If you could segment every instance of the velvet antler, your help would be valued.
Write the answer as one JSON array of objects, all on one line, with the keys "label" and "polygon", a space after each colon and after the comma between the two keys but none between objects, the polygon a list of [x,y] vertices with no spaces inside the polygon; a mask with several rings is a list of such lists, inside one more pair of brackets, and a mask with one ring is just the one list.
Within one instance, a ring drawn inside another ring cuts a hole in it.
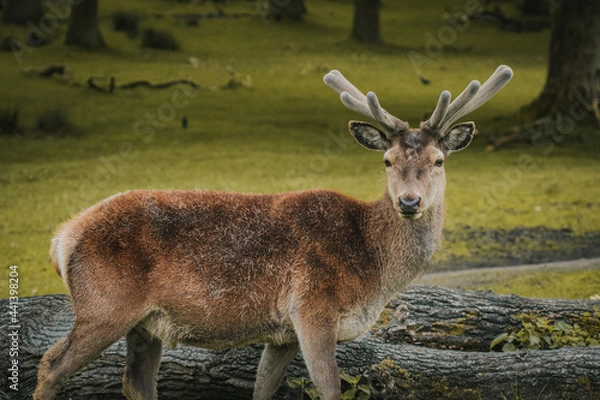
[{"label": "velvet antler", "polygon": [[437,132],[440,137],[443,137],[450,126],[456,121],[462,117],[478,108],[490,99],[503,87],[508,83],[513,76],[513,72],[510,67],[501,64],[482,86],[476,79],[470,83],[463,92],[458,95],[455,100],[450,103],[451,93],[446,90],[441,93],[438,103],[429,120],[422,123],[421,127],[426,130]]},{"label": "velvet antler", "polygon": [[408,129],[408,123],[405,122],[390,114],[381,106],[374,92],[368,92],[366,96],[343,76],[338,70],[332,70],[324,76],[324,82],[331,88],[340,94],[341,101],[347,108],[360,113],[372,119],[378,123],[386,134],[390,137],[393,134]]}]

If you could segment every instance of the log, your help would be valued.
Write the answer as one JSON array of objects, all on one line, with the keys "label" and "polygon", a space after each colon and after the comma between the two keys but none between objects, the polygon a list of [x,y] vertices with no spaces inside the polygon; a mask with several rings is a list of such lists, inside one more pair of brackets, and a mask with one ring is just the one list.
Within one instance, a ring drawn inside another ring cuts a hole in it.
[{"label": "log", "polygon": [[[442,350],[404,344],[386,343],[384,333],[388,327],[381,327],[355,341],[338,345],[339,367],[352,376],[361,376],[361,380],[370,386],[372,399],[412,398],[417,399],[445,398],[476,399],[530,398],[551,399],[600,399],[600,348],[566,348],[548,351],[522,351],[509,353]],[[18,392],[6,387],[0,387],[0,398],[30,399],[35,386],[37,365],[44,352],[70,329],[74,319],[69,298],[63,295],[49,295],[19,299],[16,310],[7,298],[0,300],[0,309],[11,311],[14,320],[3,318],[0,331],[11,340],[0,340],[0,382],[14,382],[14,373],[8,369],[14,360],[18,361]],[[182,346],[164,350],[158,381],[159,399],[250,399],[261,345],[225,351],[214,351]],[[464,314],[465,310],[475,310],[479,318],[473,318],[473,325],[479,324],[481,332],[500,323],[494,313],[510,315],[525,308],[541,313],[547,310],[552,316],[580,312],[600,303],[590,301],[542,300],[524,299],[517,296],[497,296],[487,292],[474,293],[430,287],[412,287],[390,307],[394,310],[405,306],[409,315],[403,319],[390,315],[390,325],[421,318],[425,321],[446,321]],[[125,351],[125,341],[120,341],[104,351],[97,360],[68,380],[58,399],[122,399],[121,382]],[[288,375],[298,377],[309,376],[301,357],[297,357],[288,370]],[[277,394],[276,399],[300,398],[299,392],[284,385]],[[11,355],[12,346],[18,349],[18,355]]]},{"label": "log", "polygon": [[393,300],[387,307],[381,320],[385,320],[385,326],[374,330],[373,335],[389,343],[405,343],[441,349],[476,351],[489,351],[492,341],[500,334],[514,328],[519,328],[522,322],[514,316],[525,313],[542,316],[555,320],[563,320],[571,324],[575,322],[586,312],[594,314],[596,307],[600,308],[600,302],[589,300],[541,299],[528,298],[515,295],[496,295],[489,291],[464,291],[432,286],[414,286],[405,290],[398,299]]}]

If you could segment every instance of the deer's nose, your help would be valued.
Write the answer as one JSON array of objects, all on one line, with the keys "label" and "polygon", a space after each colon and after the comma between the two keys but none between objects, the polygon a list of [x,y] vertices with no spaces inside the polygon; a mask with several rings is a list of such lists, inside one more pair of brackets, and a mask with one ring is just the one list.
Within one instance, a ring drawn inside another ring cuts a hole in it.
[{"label": "deer's nose", "polygon": [[400,210],[402,214],[416,214],[419,208],[420,204],[420,198],[418,197],[412,198],[414,197],[401,197],[400,196],[399,201]]}]

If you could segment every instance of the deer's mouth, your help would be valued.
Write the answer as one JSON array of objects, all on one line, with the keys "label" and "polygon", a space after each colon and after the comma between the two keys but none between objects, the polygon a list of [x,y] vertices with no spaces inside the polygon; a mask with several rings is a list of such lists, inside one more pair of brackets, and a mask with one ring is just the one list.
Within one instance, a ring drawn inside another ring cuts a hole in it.
[{"label": "deer's mouth", "polygon": [[412,220],[416,220],[422,217],[423,213],[424,212],[408,213],[403,213],[399,211],[398,214],[398,215],[404,219]]}]

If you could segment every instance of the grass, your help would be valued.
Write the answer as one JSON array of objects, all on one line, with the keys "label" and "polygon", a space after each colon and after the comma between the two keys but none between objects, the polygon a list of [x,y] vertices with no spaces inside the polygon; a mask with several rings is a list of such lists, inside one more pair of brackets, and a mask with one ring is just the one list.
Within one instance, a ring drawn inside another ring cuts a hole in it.
[{"label": "grass", "polygon": [[55,134],[65,134],[70,133],[73,129],[70,125],[68,116],[66,112],[62,110],[46,110],[37,117],[36,124],[36,129],[41,132],[52,135]]},{"label": "grass", "polygon": [[496,293],[501,294],[518,294],[522,296],[540,298],[588,299],[592,296],[600,294],[600,269],[580,271],[560,271],[532,272],[516,276],[498,276],[497,281],[490,284],[481,284],[469,286],[468,290],[491,290]]},{"label": "grass", "polygon": [[5,109],[0,109],[0,135],[11,135],[15,134],[19,132],[19,111],[8,108],[3,108]]},{"label": "grass", "polygon": [[[483,152],[489,138],[516,122],[516,111],[539,93],[545,77],[549,31],[511,35],[474,22],[439,54],[426,56],[427,33],[435,36],[446,23],[441,17],[446,5],[457,11],[464,7],[464,1],[435,1],[422,8],[420,1],[385,2],[382,14],[382,35],[388,44],[372,47],[348,42],[352,17],[352,2],[306,1],[309,12],[304,23],[264,23],[256,14],[254,2],[232,2],[223,7],[226,13],[248,13],[256,16],[234,19],[207,19],[190,29],[176,14],[214,12],[209,2],[168,4],[159,0],[101,1],[100,6],[100,29],[109,48],[94,52],[63,46],[66,23],[47,34],[47,45],[17,54],[0,52],[0,108],[18,108],[22,135],[0,137],[0,266],[19,265],[22,296],[66,291],[48,260],[47,249],[53,230],[77,211],[119,191],[134,189],[200,188],[252,192],[272,192],[322,187],[337,190],[370,201],[383,193],[384,182],[380,154],[368,152],[356,145],[346,131],[347,120],[358,117],[341,105],[337,96],[322,84],[322,75],[334,67],[346,73],[359,87],[376,91],[384,106],[416,126],[426,111],[431,111],[441,90],[448,89],[457,94],[473,78],[484,80],[499,63],[512,65],[516,77],[502,93],[470,117],[478,122],[480,134],[471,148],[448,159],[447,228],[469,225],[474,228],[507,229],[517,225],[572,229],[578,233],[597,231],[600,225],[600,187],[597,183],[598,145],[594,132],[564,147],[512,147],[490,154]],[[138,14],[140,31],[151,28],[170,32],[178,41],[182,50],[173,52],[142,48],[139,41],[113,30],[111,17],[116,11]],[[139,79],[155,83],[189,78],[203,87],[202,91],[189,91],[182,88],[118,90],[110,95],[90,90],[84,84],[89,76],[114,76],[118,85]],[[56,137],[40,134],[35,128],[36,116],[49,106],[68,111],[70,123],[77,128],[78,137]],[[73,69],[75,85],[67,85],[57,80],[27,77],[20,71],[27,67],[41,68],[62,63]],[[432,84],[423,86],[406,52],[413,49],[426,57],[419,70]],[[12,36],[24,44],[28,28],[1,26],[0,37]],[[234,75],[246,82],[235,90],[222,89]],[[8,273],[0,274],[0,285],[5,289]],[[188,118],[188,129],[181,129],[181,118]],[[157,117],[158,126],[147,121]],[[458,244],[450,252],[461,252]]]},{"label": "grass", "polygon": [[467,290],[490,290],[498,294],[515,294],[526,297],[543,298],[588,299],[600,295],[600,264],[596,263],[582,268],[542,268],[522,271],[518,269],[502,268],[492,271],[488,269],[481,271],[476,269],[448,275],[434,275],[421,278],[420,284],[436,285]]},{"label": "grass", "polygon": [[149,48],[167,50],[178,50],[179,46],[176,40],[170,33],[163,31],[156,30],[152,28],[148,28],[143,31],[142,36],[142,46]]}]

